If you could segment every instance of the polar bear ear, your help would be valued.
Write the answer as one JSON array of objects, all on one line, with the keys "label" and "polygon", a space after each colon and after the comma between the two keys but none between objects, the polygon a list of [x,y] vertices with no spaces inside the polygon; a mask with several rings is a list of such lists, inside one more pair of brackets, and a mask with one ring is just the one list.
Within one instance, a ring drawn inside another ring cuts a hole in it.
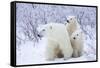
[{"label": "polar bear ear", "polygon": [[71,18],[78,19],[76,18],[78,17],[74,16]]}]

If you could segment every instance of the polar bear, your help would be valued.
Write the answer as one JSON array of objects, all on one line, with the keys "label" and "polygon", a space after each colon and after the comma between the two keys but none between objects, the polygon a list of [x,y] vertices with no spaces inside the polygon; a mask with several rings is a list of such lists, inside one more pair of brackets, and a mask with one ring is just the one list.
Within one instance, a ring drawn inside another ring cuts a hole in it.
[{"label": "polar bear", "polygon": [[70,35],[75,31],[81,28],[80,27],[80,26],[78,22],[76,17],[74,16],[68,16],[66,24],[66,27],[69,34]]},{"label": "polar bear", "polygon": [[67,31],[66,30],[66,26],[64,24],[56,23],[48,23],[50,24],[46,24],[43,26],[42,27],[39,32],[40,35],[39,36],[41,35],[46,37],[47,39],[47,44],[45,50],[46,48],[45,52],[46,60],[55,60],[55,58],[59,58],[64,57],[64,60],[69,59],[71,56],[72,58],[73,49],[71,45],[70,39]]},{"label": "polar bear", "polygon": [[73,32],[70,38],[72,47],[73,47],[73,52],[72,57],[75,57],[76,58],[81,56],[83,51],[84,39],[84,35],[82,31],[80,30],[75,30],[77,31]]}]

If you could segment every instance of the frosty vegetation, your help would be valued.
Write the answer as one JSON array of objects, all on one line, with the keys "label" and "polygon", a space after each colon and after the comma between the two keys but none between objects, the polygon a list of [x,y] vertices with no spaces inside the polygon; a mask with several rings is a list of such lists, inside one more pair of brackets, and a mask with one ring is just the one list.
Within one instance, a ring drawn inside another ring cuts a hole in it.
[{"label": "frosty vegetation", "polygon": [[[95,60],[96,52],[96,8],[94,7],[87,7],[71,6],[61,6],[51,5],[29,4],[21,3],[17,3],[16,10],[16,38],[17,50],[19,54],[17,55],[21,55],[20,50],[21,52],[21,46],[22,48],[25,44],[26,46],[27,41],[28,41],[32,42],[32,47],[34,48],[36,46],[40,46],[36,44],[39,43],[40,37],[39,39],[38,34],[37,27],[42,24],[46,24],[50,22],[60,23],[64,24],[66,21],[68,16],[72,15],[77,17],[78,21],[81,26],[81,29],[84,31],[85,35],[85,41],[84,56],[85,54],[87,59],[88,57],[88,60]],[[31,45],[27,45],[28,47],[31,46]],[[92,57],[91,55],[92,53]]]}]

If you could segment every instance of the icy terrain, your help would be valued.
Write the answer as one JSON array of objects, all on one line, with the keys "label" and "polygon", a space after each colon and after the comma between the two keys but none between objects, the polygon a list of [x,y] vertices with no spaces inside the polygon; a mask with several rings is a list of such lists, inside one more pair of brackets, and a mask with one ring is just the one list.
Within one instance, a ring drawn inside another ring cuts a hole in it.
[{"label": "icy terrain", "polygon": [[[69,62],[86,61],[91,61],[96,60],[96,8],[94,7],[82,7],[68,6],[64,6],[48,5],[31,4],[18,3],[16,7],[17,14],[16,15],[16,44],[17,50],[16,48],[17,56],[17,65],[22,65],[26,64],[26,65],[31,64],[35,64],[52,63],[58,63]],[[38,34],[37,29],[38,26],[42,24],[46,24],[50,22],[62,23],[63,25],[66,20],[67,20],[67,16],[70,16],[68,15],[73,15],[77,17],[78,19],[79,24],[81,25],[81,29],[84,31],[85,37],[84,44],[84,48],[83,55],[81,57],[77,58],[71,58],[67,60],[63,60],[63,58],[57,59],[53,61],[46,61],[45,58],[44,51],[45,53],[46,39],[44,38],[40,39],[37,35]]]}]

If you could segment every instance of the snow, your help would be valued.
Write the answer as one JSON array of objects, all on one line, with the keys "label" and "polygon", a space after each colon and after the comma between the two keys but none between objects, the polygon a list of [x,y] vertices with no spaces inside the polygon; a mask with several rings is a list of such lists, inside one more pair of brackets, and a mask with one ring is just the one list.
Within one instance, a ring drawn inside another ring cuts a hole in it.
[{"label": "snow", "polygon": [[[55,63],[72,62],[87,61],[91,61],[96,60],[96,8],[94,7],[84,7],[68,6],[63,6],[49,5],[29,4],[21,3],[17,3],[16,6],[16,45],[17,49],[16,50],[17,54],[16,55],[17,65],[23,65],[38,64],[51,63]],[[65,24],[63,23],[66,22],[67,18],[69,15],[73,16],[73,15],[77,17],[78,19],[79,24],[80,24],[83,31],[85,35],[84,40],[84,48],[83,55],[81,57],[75,58],[71,58],[67,60],[65,60],[62,58],[58,58],[53,61],[47,61],[46,62],[44,52],[45,54],[46,39],[44,38],[40,39],[37,35],[38,34],[37,29],[38,26],[41,25],[48,24],[46,23],[53,22]]]},{"label": "snow", "polygon": [[73,62],[88,61],[92,61],[96,60],[96,54],[92,53],[91,51],[92,51],[90,47],[86,45],[89,43],[86,42],[84,46],[84,52],[82,56],[77,58],[73,58],[71,57],[70,59],[66,60],[63,59],[65,58],[57,58],[53,61],[46,61],[45,58],[45,54],[46,40],[45,38],[41,38],[43,39],[39,40],[39,43],[36,43],[36,46],[32,46],[35,44],[31,41],[29,41],[24,44],[22,44],[20,48],[21,48],[20,51],[17,51],[17,56],[18,54],[17,58],[18,60],[17,61],[17,65],[22,65],[35,64],[39,64],[54,63],[58,63],[69,62]]}]

